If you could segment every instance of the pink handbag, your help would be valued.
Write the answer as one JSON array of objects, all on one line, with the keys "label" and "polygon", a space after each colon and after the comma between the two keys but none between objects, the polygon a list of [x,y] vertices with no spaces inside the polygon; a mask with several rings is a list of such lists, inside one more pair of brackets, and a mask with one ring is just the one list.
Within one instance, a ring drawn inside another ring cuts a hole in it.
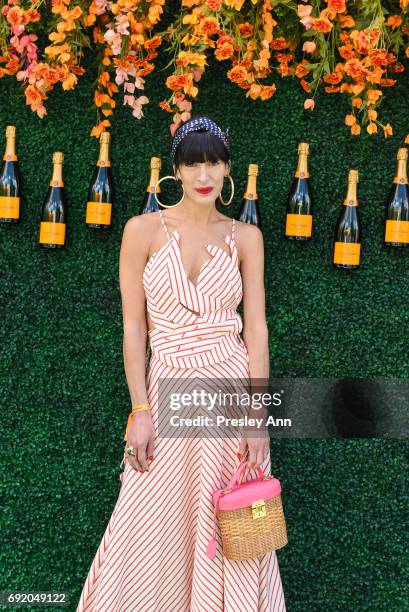
[{"label": "pink handbag", "polygon": [[258,466],[258,478],[237,484],[238,479],[243,473],[248,461],[243,460],[232,475],[227,487],[213,491],[214,516],[213,537],[209,542],[206,553],[211,559],[215,558],[217,545],[216,534],[216,517],[218,517],[221,531],[223,553],[228,559],[245,559],[254,557],[282,547],[288,542],[281,496],[282,489],[280,481],[272,476],[264,476],[262,468]]}]

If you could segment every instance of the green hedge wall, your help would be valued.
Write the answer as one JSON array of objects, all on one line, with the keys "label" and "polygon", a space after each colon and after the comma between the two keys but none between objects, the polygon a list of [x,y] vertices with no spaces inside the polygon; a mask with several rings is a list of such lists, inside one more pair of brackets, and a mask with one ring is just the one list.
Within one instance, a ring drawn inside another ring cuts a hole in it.
[{"label": "green hedge wall", "polygon": [[[87,189],[99,143],[88,135],[96,118],[91,103],[91,88],[96,73],[89,71],[74,91],[50,94],[47,117],[41,121],[25,106],[23,93],[12,80],[0,79],[0,132],[3,139],[6,124],[15,124],[23,185],[22,223],[14,227],[1,226],[1,437],[0,456],[2,508],[1,589],[67,590],[73,610],[118,495],[123,432],[130,403],[122,361],[122,326],[118,271],[119,248],[125,221],[138,212],[147,182],[149,158],[158,154],[163,160],[162,175],[170,173],[168,115],[152,104],[145,108],[145,118],[139,122],[119,103],[113,122],[111,151],[116,193],[112,230],[102,235],[89,230],[84,224]],[[409,250],[388,252],[382,248],[384,201],[394,174],[396,152],[408,130],[409,79],[404,74],[388,92],[379,112],[383,120],[393,122],[394,136],[386,140],[382,136],[351,138],[342,120],[349,107],[344,99],[319,94],[314,112],[302,110],[303,95],[295,81],[280,81],[277,95],[267,103],[250,101],[224,77],[225,65],[211,61],[194,110],[214,117],[231,130],[234,158],[232,172],[238,195],[227,215],[236,215],[244,189],[248,162],[260,164],[259,189],[266,254],[266,289],[272,375],[276,377],[408,378]],[[407,516],[409,447],[406,439],[271,439],[272,471],[282,481],[290,544],[278,552],[288,611],[401,611],[409,609],[407,546],[402,520]],[[310,143],[310,167],[315,199],[314,238],[309,244],[289,243],[283,237],[285,204],[296,162],[297,143],[304,139]],[[348,170],[353,167],[360,171],[359,200],[363,231],[362,267],[352,272],[333,270],[330,263],[334,226],[345,191]],[[52,151],[65,152],[64,174],[68,206],[68,237],[66,251],[50,253],[37,248],[40,209],[50,179]],[[167,97],[164,71],[147,78],[146,95],[157,101]]]}]

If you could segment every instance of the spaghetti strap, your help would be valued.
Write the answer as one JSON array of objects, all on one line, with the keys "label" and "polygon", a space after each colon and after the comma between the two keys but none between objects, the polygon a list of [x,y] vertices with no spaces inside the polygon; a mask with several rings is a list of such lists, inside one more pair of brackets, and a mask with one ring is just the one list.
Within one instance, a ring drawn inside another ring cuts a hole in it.
[{"label": "spaghetti strap", "polygon": [[162,210],[159,210],[161,220],[164,227],[165,231],[167,235],[168,240],[170,239],[168,231],[165,223],[164,220],[162,213]]},{"label": "spaghetti strap", "polygon": [[233,217],[232,221],[231,238],[232,241],[234,242],[235,223],[235,219]]}]

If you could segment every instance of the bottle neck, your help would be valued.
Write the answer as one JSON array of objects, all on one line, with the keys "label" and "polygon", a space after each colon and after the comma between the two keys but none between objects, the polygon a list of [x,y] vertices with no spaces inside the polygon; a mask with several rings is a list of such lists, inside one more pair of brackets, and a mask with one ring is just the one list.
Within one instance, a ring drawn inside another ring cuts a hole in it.
[{"label": "bottle neck", "polygon": [[407,159],[398,159],[396,173],[394,180],[394,183],[403,184],[408,184],[407,169]]},{"label": "bottle neck", "polygon": [[357,193],[357,183],[355,182],[349,182],[348,184],[348,188],[346,196],[344,200],[343,204],[347,206],[358,206]]},{"label": "bottle neck", "polygon": [[[152,193],[154,192],[155,184],[158,182],[159,178],[159,168],[152,168],[149,183],[147,189],[147,191]],[[157,191],[159,194],[160,190],[160,186],[159,184]]]},{"label": "bottle neck", "polygon": [[109,157],[109,143],[101,143],[100,147],[99,156],[97,163],[97,166],[111,166],[111,163]]},{"label": "bottle neck", "polygon": [[62,175],[62,163],[54,163],[53,166],[53,172],[52,177],[50,182],[50,186],[59,187],[63,187],[64,185]]},{"label": "bottle neck", "polygon": [[17,161],[18,157],[17,159],[15,144],[15,137],[8,136],[6,142],[6,147],[5,152],[3,158],[3,160],[8,161]]},{"label": "bottle neck", "polygon": [[295,173],[295,177],[300,178],[309,178],[308,165],[308,156],[306,153],[300,152],[299,155],[297,168]]},{"label": "bottle neck", "polygon": [[257,176],[255,175],[248,175],[248,178],[246,190],[244,195],[244,199],[258,199],[257,188]]}]

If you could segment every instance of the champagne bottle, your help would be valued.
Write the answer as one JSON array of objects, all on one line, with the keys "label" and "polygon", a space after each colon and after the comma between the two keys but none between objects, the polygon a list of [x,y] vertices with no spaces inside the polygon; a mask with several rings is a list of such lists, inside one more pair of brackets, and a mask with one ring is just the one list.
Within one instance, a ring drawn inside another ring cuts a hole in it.
[{"label": "champagne bottle", "polygon": [[65,155],[61,152],[54,152],[53,157],[53,173],[41,212],[39,244],[43,247],[47,248],[60,249],[65,246],[66,228],[66,220],[64,186],[62,175],[62,167]]},{"label": "champagne bottle", "polygon": [[298,147],[298,163],[291,188],[287,205],[285,231],[285,237],[289,240],[307,241],[311,239],[312,233],[312,223],[313,219],[312,212],[312,196],[309,181],[308,163],[309,147],[309,143],[301,142]]},{"label": "champagne bottle", "polygon": [[111,225],[111,219],[113,195],[113,183],[111,167],[111,163],[109,158],[110,132],[103,131],[100,137],[100,144],[99,157],[90,182],[86,212],[86,225],[91,228],[100,229],[108,229]]},{"label": "champagne bottle", "polygon": [[386,211],[384,244],[390,246],[405,247],[409,245],[409,193],[407,171],[408,149],[403,147],[398,149],[397,158],[397,166],[396,173],[393,184],[387,199]]},{"label": "champagne bottle", "polygon": [[[143,214],[153,212],[160,210],[160,205],[156,198],[154,193],[155,185],[159,179],[159,177],[161,166],[161,159],[158,157],[151,157],[150,164],[151,173],[149,181],[144,198],[142,204],[140,208],[140,214]],[[157,189],[157,193],[160,193],[160,184]]]},{"label": "champagne bottle", "polygon": [[17,223],[20,219],[20,199],[21,193],[20,177],[15,145],[16,131],[16,127],[9,124],[6,128],[6,148],[3,158],[3,162],[0,169],[0,222]]},{"label": "champagne bottle", "polygon": [[339,216],[336,227],[333,260],[334,267],[352,269],[358,267],[360,263],[361,239],[361,225],[358,212],[357,187],[358,179],[358,170],[350,170],[348,178],[348,191],[343,203],[343,208]]},{"label": "champagne bottle", "polygon": [[238,220],[250,224],[260,227],[261,223],[259,208],[259,203],[257,191],[258,164],[252,164],[254,163],[248,165],[248,177],[246,190],[243,196],[243,199],[238,214]]}]

